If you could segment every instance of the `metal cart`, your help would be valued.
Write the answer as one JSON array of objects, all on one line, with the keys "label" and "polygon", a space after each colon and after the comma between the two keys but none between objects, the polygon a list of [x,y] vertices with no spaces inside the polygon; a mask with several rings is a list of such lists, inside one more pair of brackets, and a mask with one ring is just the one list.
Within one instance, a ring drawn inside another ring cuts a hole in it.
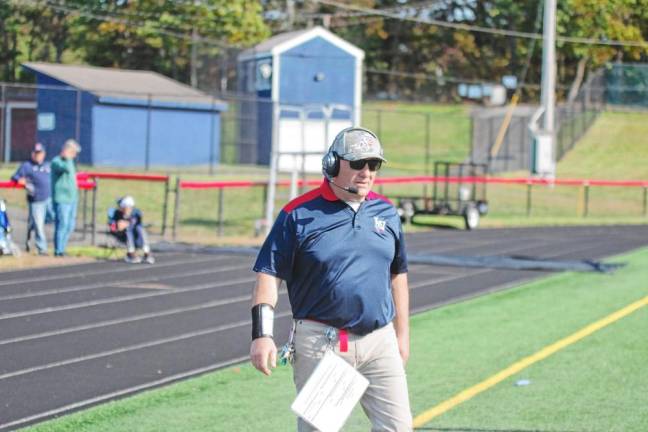
[{"label": "metal cart", "polygon": [[471,181],[472,179],[485,177],[488,169],[487,164],[459,163],[440,161],[434,163],[434,176],[437,180],[433,184],[431,197],[426,193],[422,196],[396,196],[398,211],[402,221],[409,224],[417,215],[436,215],[459,216],[463,217],[466,230],[472,230],[479,225],[480,218],[488,212],[488,203],[486,197],[486,183]]}]

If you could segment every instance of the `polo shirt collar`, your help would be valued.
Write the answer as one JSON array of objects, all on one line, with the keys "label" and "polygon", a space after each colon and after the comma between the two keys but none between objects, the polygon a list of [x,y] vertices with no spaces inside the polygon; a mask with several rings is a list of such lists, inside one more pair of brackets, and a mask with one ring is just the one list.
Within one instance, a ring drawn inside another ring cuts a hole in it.
[{"label": "polo shirt collar", "polygon": [[324,178],[320,186],[320,190],[322,197],[328,201],[338,201],[339,199],[335,194],[332,189],[330,185],[328,179]]}]

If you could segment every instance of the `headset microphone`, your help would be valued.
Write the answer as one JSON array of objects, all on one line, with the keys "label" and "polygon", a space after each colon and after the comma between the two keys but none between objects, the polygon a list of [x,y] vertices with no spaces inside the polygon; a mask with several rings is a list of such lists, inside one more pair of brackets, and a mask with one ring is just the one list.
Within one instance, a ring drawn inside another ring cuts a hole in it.
[{"label": "headset microphone", "polygon": [[330,184],[331,184],[343,190],[352,194],[356,194],[357,195],[359,191],[354,187],[350,186],[348,187],[344,187],[337,184],[331,180],[329,180]]}]

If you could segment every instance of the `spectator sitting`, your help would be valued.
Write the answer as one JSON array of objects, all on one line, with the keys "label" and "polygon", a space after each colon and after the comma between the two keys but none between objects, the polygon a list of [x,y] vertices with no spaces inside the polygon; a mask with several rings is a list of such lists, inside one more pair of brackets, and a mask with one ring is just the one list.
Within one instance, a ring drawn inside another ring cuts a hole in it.
[{"label": "spectator sitting", "polygon": [[[135,202],[132,196],[125,196],[120,199],[117,202],[119,208],[115,210],[109,220],[111,233],[127,245],[127,255],[124,260],[129,263],[139,263],[143,261],[149,264],[153,264],[155,260],[151,254],[146,231],[142,223],[142,213],[139,209],[135,207]],[[136,254],[136,249],[141,249],[144,254],[143,258]]]}]

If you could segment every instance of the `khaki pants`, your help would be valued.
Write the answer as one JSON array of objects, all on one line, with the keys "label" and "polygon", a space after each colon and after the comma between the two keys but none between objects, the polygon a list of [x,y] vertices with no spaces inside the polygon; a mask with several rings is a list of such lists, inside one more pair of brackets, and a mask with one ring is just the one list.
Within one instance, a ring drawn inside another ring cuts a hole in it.
[{"label": "khaki pants", "polygon": [[[348,352],[340,352],[337,332],[332,344],[334,352],[354,367],[369,380],[369,386],[359,402],[372,424],[372,432],[395,431],[412,431],[412,421],[407,386],[406,376],[398,348],[396,334],[391,323],[365,336],[348,333]],[[295,353],[293,368],[294,380],[298,393],[302,388],[329,346],[329,341],[326,335],[328,325],[308,320],[296,320],[294,337]],[[299,417],[298,422],[298,431],[303,432],[315,430]]]}]

